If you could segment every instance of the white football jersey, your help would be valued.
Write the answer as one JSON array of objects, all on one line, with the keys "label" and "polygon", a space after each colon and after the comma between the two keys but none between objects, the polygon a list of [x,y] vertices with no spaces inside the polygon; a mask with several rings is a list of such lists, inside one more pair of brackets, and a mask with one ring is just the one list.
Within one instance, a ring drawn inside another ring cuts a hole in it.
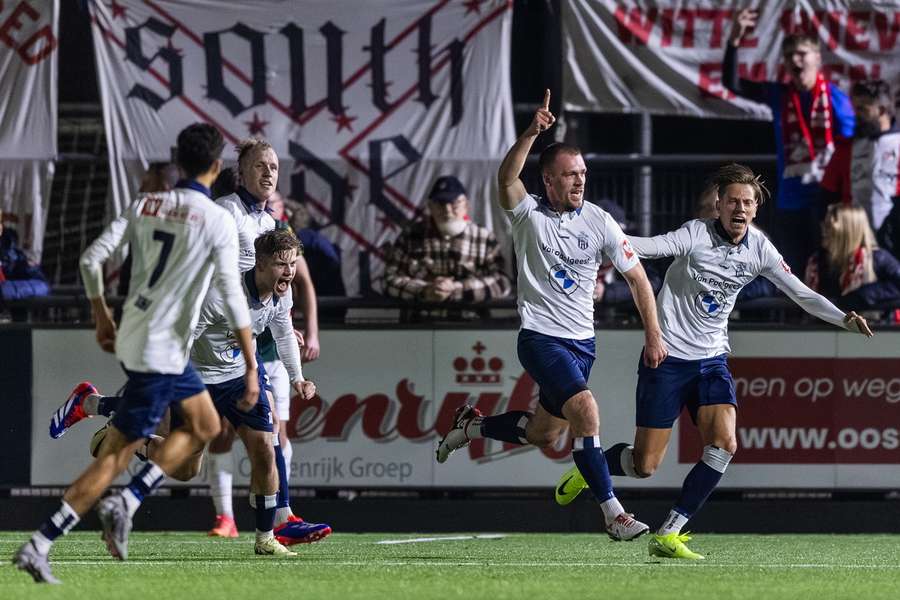
[{"label": "white football jersey", "polygon": [[843,327],[844,313],[823,297],[811,290],[794,275],[778,251],[762,232],[751,226],[740,244],[735,245],[721,235],[717,219],[690,220],[677,230],[651,238],[629,237],[634,248],[642,258],[676,257],[666,273],[663,285],[657,297],[658,318],[669,354],[677,358],[694,360],[711,357],[730,352],[727,325],[739,291],[758,275],[763,275],[808,312],[832,324]]},{"label": "white football jersey", "polygon": [[594,307],[593,294],[599,267],[605,254],[619,272],[625,272],[639,264],[639,260],[620,227],[609,214],[597,206],[586,201],[580,210],[558,213],[545,201],[529,194],[514,209],[505,211],[512,225],[512,234],[518,267],[518,308],[523,328],[566,339],[585,339],[594,337]]},{"label": "white football jersey", "polygon": [[[225,315],[223,297],[215,290],[210,290],[202,308],[199,320],[194,331],[195,340],[191,353],[191,360],[203,382],[209,384],[217,384],[243,376],[245,369],[245,357],[241,354],[237,340]],[[250,307],[250,318],[252,332],[255,338],[269,326],[278,351],[280,359],[284,364],[292,383],[303,379],[300,363],[299,345],[295,337],[291,315],[292,299],[290,287],[285,295],[280,297],[274,294],[264,302],[260,301],[254,278],[255,270],[250,270],[243,275],[243,290]]]},{"label": "white football jersey", "polygon": [[131,371],[172,374],[181,373],[186,366],[194,327],[215,270],[214,285],[223,298],[223,308],[229,322],[235,329],[249,325],[249,315],[237,268],[238,242],[234,220],[204,193],[195,189],[180,187],[168,192],[143,194],[102,232],[82,255],[80,263],[82,277],[89,299],[103,295],[102,265],[121,243],[129,243],[133,263],[130,286],[116,340],[116,357]]},{"label": "white football jersey", "polygon": [[874,138],[858,138],[853,141],[850,170],[852,200],[865,208],[873,230],[878,230],[893,207],[893,198],[900,193],[900,131],[893,130]]},{"label": "white football jersey", "polygon": [[231,214],[237,224],[239,247],[239,268],[242,273],[251,270],[255,265],[255,249],[254,242],[258,236],[268,231],[275,229],[276,225],[274,218],[265,210],[257,210],[255,206],[249,203],[237,192],[217,199],[217,203]]}]

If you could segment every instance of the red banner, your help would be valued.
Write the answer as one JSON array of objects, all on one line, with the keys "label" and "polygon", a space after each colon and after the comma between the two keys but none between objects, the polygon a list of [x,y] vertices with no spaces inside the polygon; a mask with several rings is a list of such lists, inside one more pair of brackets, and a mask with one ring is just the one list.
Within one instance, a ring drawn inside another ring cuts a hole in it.
[{"label": "red banner", "polygon": [[[737,418],[737,436],[738,450],[733,462],[757,464],[900,464],[900,359],[852,358],[778,358],[730,359],[729,364],[734,376],[739,408]],[[694,463],[701,454],[701,443],[696,429],[685,411],[680,422],[679,463]]]}]

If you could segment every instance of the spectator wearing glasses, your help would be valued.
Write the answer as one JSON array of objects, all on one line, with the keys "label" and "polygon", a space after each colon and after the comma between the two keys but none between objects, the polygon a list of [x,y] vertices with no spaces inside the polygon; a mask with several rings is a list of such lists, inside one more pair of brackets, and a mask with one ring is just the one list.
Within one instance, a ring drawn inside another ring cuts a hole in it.
[{"label": "spectator wearing glasses", "polygon": [[455,176],[449,175],[437,178],[428,197],[426,215],[408,225],[393,243],[385,248],[384,293],[389,296],[400,299],[437,303],[446,302],[479,302],[508,296],[511,291],[511,280],[503,270],[503,260],[497,239],[490,231],[472,222],[468,213],[469,202],[465,187]]}]

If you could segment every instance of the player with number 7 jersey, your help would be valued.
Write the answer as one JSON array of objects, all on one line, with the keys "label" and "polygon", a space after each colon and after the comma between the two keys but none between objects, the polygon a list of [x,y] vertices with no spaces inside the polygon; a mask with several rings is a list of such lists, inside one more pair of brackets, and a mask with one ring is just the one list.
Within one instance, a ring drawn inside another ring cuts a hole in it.
[{"label": "player with number 7 jersey", "polygon": [[[105,351],[114,351],[128,378],[119,406],[96,459],[67,490],[59,507],[15,554],[12,562],[39,582],[58,583],[51,571],[48,556],[54,541],[72,529],[127,465],[135,451],[154,432],[167,409],[172,406],[172,429],[156,456],[139,471],[125,488],[100,500],[97,509],[108,551],[115,559],[126,560],[133,515],[145,497],[151,494],[167,476],[181,467],[220,431],[220,423],[209,393],[189,361],[192,333],[199,317],[201,305],[212,280],[223,298],[223,310],[245,357],[255,356],[249,311],[238,273],[238,242],[236,225],[230,215],[211,200],[209,188],[222,168],[223,135],[214,126],[197,123],[180,131],[177,141],[178,166],[186,177],[171,192],[142,195],[118,218],[108,226],[83,254],[80,262],[82,277],[95,319],[97,341]],[[102,264],[124,243],[130,244],[133,260],[131,284],[118,334],[103,294]],[[252,408],[258,400],[259,388],[256,361],[248,358],[244,375],[246,383],[242,404]]]}]

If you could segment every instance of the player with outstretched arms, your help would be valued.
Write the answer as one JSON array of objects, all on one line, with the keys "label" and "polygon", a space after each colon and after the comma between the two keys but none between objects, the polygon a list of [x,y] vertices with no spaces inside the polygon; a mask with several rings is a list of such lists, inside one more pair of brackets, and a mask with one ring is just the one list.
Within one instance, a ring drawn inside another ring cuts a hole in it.
[{"label": "player with outstretched arms", "polygon": [[[261,554],[294,555],[276,539],[273,531],[279,480],[275,465],[272,411],[267,393],[262,393],[256,405],[250,409],[238,402],[243,395],[244,383],[241,374],[246,361],[227,321],[223,298],[212,289],[203,305],[195,333],[196,341],[190,353],[198,373],[211,393],[216,408],[223,417],[228,419],[245,445],[251,463],[250,500],[256,514],[256,532],[255,553]],[[292,301],[290,288],[295,272],[296,257],[300,244],[293,232],[287,229],[275,229],[255,239],[255,267],[243,274],[243,288],[250,306],[251,328],[255,337],[270,327],[276,345],[289,375],[293,390],[307,400],[316,394],[314,384],[303,379],[300,361],[300,353],[291,318]],[[265,389],[265,370],[260,366],[260,386]]]},{"label": "player with outstretched arms", "polygon": [[[221,133],[209,124],[195,124],[180,132],[177,142],[177,163],[185,176],[172,191],[142,195],[118,218],[114,220],[81,256],[81,273],[95,316],[97,341],[104,350],[114,353],[128,375],[123,397],[98,456],[65,493],[61,506],[14,555],[13,563],[27,572],[38,582],[57,583],[48,563],[48,553],[54,541],[73,527],[128,464],[135,452],[153,432],[169,406],[173,407],[173,427],[159,453],[136,474],[126,488],[99,501],[97,510],[103,529],[103,537],[112,556],[125,561],[132,517],[144,498],[161,484],[167,473],[175,470],[219,432],[219,419],[208,392],[188,359],[193,331],[211,280],[224,301],[225,312],[242,352],[253,357],[249,313],[237,270],[238,240],[233,219],[209,198],[209,188],[221,169],[224,143]],[[122,243],[130,244],[134,260],[130,290],[124,304],[121,327],[118,333],[103,295],[102,265]],[[244,405],[255,405],[259,390],[255,359],[244,363]]]},{"label": "player with outstretched arms", "polygon": [[[647,478],[653,474],[664,458],[673,426],[685,404],[699,430],[704,446],[702,456],[685,478],[679,498],[648,546],[651,556],[690,559],[703,559],[684,544],[691,538],[680,532],[690,518],[698,511],[721,478],[736,451],[736,399],[733,379],[726,362],[729,349],[728,320],[740,290],[759,275],[768,279],[808,313],[834,325],[869,337],[873,335],[864,318],[853,312],[845,314],[825,298],[809,289],[795,276],[770,240],[751,224],[767,192],[759,178],[746,166],[731,164],[720,168],[711,179],[717,191],[718,218],[690,220],[677,230],[651,238],[630,237],[631,244],[642,258],[674,257],[656,301],[668,356],[656,369],[648,369],[642,359],[638,364],[636,432],[633,446],[623,443],[612,446],[606,454],[613,475]],[[567,505],[584,487],[578,464],[562,476],[557,486],[557,501]]]},{"label": "player with outstretched arms", "polygon": [[457,413],[453,429],[438,443],[437,462],[444,463],[452,451],[467,445],[471,439],[485,437],[515,444],[552,445],[570,429],[573,447],[572,455],[601,505],[607,533],[615,540],[631,540],[648,531],[648,527],[627,514],[615,495],[599,437],[599,413],[597,403],[587,384],[596,351],[593,317],[593,290],[604,254],[626,278],[646,327],[645,360],[652,369],[667,356],[657,320],[653,293],[642,266],[618,224],[604,210],[583,200],[586,175],[584,159],[576,147],[553,143],[541,153],[539,164],[547,195],[546,199],[529,194],[519,176],[536,137],[556,121],[549,109],[549,89],[530,126],[513,145],[501,165],[498,175],[500,205],[510,219],[518,267],[518,308],[522,323],[518,339],[518,356],[525,369],[540,387],[539,403],[534,413],[515,411],[484,417],[473,407],[463,405]]}]

